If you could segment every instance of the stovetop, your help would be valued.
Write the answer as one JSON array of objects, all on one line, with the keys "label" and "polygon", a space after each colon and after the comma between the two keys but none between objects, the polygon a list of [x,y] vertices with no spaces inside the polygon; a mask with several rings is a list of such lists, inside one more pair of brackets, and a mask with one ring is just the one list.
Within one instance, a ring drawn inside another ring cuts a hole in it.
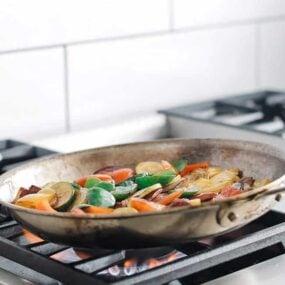
[{"label": "stovetop", "polygon": [[[270,261],[279,256],[284,256],[285,250],[285,214],[273,211],[248,225],[230,233],[211,239],[205,239],[197,242],[169,247],[164,247],[134,250],[122,250],[118,251],[99,249],[91,250],[71,248],[63,245],[56,244],[40,239],[24,229],[10,217],[6,209],[2,207],[0,211],[0,283],[9,284],[126,284],[200,284],[233,273],[256,264],[261,264],[265,261]],[[12,168],[26,160],[34,159],[54,152],[15,141],[7,140],[0,143],[2,158],[0,168],[2,172]]]},{"label": "stovetop", "polygon": [[218,125],[230,126],[234,128],[271,135],[279,137],[285,138],[285,93],[283,92],[267,90],[263,91],[235,96],[231,96],[226,99],[220,99],[194,104],[180,106],[166,110],[160,112],[170,116],[175,116],[205,122],[209,122]]}]

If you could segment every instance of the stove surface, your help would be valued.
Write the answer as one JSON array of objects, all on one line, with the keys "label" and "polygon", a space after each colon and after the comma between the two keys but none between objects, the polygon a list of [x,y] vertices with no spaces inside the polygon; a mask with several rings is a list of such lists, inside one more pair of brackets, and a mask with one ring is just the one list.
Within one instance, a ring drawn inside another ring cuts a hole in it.
[{"label": "stove surface", "polygon": [[253,93],[236,96],[232,96],[226,99],[222,99],[200,103],[180,106],[166,110],[160,112],[170,116],[174,116],[204,122],[208,122],[212,124],[226,126],[230,126],[233,128],[246,130],[252,132],[267,134],[285,139],[285,93],[276,91],[261,91]]}]

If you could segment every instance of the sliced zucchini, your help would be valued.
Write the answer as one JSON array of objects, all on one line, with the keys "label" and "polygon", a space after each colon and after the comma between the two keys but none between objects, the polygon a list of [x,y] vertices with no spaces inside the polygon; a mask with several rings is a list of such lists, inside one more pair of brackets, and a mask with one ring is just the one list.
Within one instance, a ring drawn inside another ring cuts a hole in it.
[{"label": "sliced zucchini", "polygon": [[132,197],[141,198],[142,198],[155,191],[162,188],[162,185],[160,183],[156,183],[156,184],[150,186],[139,191],[135,193]]},{"label": "sliced zucchini", "polygon": [[166,185],[165,186],[164,188],[166,191],[171,190],[178,186],[178,185],[185,179],[180,177],[182,176],[178,175],[176,176]]},{"label": "sliced zucchini", "polygon": [[140,162],[136,167],[136,172],[137,174],[144,173],[149,173],[147,174],[151,175],[164,170],[164,168],[161,162],[151,161],[146,161],[144,162]]},{"label": "sliced zucchini", "polygon": [[86,204],[88,200],[87,198],[88,190],[87,188],[82,188],[79,190],[76,189],[75,193],[75,197],[76,196],[72,206],[72,209],[77,207],[82,204]]},{"label": "sliced zucchini", "polygon": [[41,187],[44,188],[52,188],[50,187],[58,182],[49,182],[47,183],[43,186]]},{"label": "sliced zucchini", "polygon": [[55,184],[50,187],[56,191],[57,200],[58,198],[56,205],[53,207],[58,211],[66,211],[73,203],[76,198],[76,195],[74,187],[68,182],[59,182]]}]

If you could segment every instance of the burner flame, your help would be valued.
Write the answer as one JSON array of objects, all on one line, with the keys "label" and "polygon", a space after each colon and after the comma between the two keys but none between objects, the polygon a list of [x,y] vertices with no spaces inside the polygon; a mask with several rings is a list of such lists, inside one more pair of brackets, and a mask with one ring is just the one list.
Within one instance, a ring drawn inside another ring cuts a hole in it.
[{"label": "burner flame", "polygon": [[135,274],[141,272],[160,266],[164,264],[172,262],[185,256],[185,254],[175,250],[174,250],[166,254],[155,258],[153,257],[145,259],[137,257],[130,258],[126,260],[122,263],[120,264],[114,265],[106,270],[100,272],[99,274],[102,275],[109,275],[115,277],[119,277],[130,276]]},{"label": "burner flame", "polygon": [[23,229],[23,233],[22,231],[24,237],[25,237],[30,244],[37,243],[43,241],[43,239],[41,239],[41,238],[37,236],[25,229]]}]

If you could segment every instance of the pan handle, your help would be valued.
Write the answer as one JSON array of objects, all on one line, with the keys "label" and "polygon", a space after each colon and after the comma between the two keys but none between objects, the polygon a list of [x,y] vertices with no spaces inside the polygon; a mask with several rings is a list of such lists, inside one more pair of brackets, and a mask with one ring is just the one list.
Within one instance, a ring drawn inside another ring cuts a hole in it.
[{"label": "pan handle", "polygon": [[275,200],[279,202],[281,199],[282,198],[281,193],[285,192],[285,187],[280,187],[282,188],[279,188],[267,191],[262,192],[257,194],[253,196],[256,200],[257,199],[261,197],[268,196],[276,195],[275,198]]},{"label": "pan handle", "polygon": [[221,204],[216,214],[216,220],[219,225],[223,227],[235,227],[240,226],[254,220],[255,219],[268,212],[275,204],[275,203],[280,201],[285,192],[285,176],[280,179],[267,188],[265,188],[252,195],[245,197],[241,197],[238,199]]}]

